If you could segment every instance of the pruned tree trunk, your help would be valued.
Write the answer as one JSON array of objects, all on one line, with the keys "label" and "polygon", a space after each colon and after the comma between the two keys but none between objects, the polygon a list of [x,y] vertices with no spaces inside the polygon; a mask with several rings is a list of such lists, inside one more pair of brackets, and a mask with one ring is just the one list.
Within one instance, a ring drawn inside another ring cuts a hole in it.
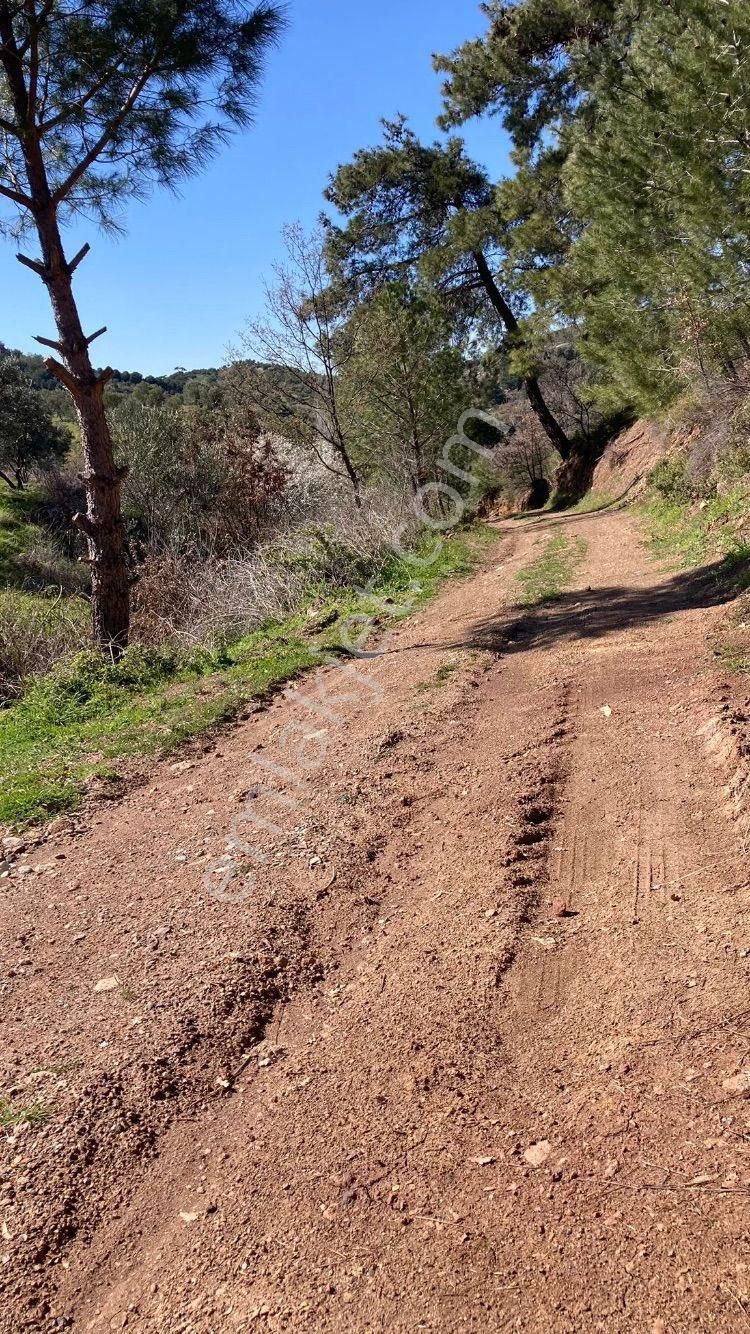
[{"label": "pruned tree trunk", "polygon": [[[531,373],[523,376],[524,387],[530,404],[548,438],[564,461],[571,455],[571,444],[565,432],[546,403],[537,377]],[[473,251],[473,256],[480,279],[490,301],[510,335],[516,339],[520,339],[520,330],[518,322],[510,306],[503,296],[494,279],[489,265],[482,251]]]},{"label": "pruned tree trunk", "polygon": [[99,645],[118,658],[129,641],[129,586],[121,508],[121,489],[127,470],[116,467],[110,430],[104,409],[103,392],[111,373],[95,374],[88,348],[96,335],[84,336],[72,284],[74,270],[89,247],[67,262],[58,226],[54,200],[50,195],[40,149],[33,142],[25,145],[29,181],[34,205],[32,211],[42,251],[41,263],[18,256],[25,264],[38,272],[47,287],[58,333],[58,341],[37,339],[58,351],[64,364],[50,357],[46,364],[73,397],[81,434],[87,504],[86,514],[76,514],[73,521],[86,535],[91,573],[93,633]]}]

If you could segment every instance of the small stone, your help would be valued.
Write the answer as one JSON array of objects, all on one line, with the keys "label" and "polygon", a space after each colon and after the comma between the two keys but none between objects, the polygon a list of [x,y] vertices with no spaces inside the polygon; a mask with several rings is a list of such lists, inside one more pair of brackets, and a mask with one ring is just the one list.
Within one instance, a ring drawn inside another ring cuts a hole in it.
[{"label": "small stone", "polygon": [[546,1140],[542,1140],[531,1145],[525,1150],[523,1156],[525,1161],[534,1167],[539,1167],[546,1161],[551,1152],[551,1146],[550,1142]]},{"label": "small stone", "polygon": [[722,1081],[722,1087],[726,1092],[750,1096],[750,1069],[744,1069],[734,1076],[727,1078]]},{"label": "small stone", "polygon": [[119,984],[119,979],[115,976],[105,978],[101,979],[94,985],[94,993],[103,993],[111,991],[117,988]]},{"label": "small stone", "polygon": [[561,897],[557,897],[552,900],[552,911],[555,917],[562,918],[568,916],[569,910],[567,901]]}]

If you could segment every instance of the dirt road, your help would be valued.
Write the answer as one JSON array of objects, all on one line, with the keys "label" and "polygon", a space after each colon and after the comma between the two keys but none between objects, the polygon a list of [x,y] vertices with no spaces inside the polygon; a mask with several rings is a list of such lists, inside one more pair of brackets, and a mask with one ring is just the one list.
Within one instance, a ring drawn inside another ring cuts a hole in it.
[{"label": "dirt road", "polygon": [[[735,765],[728,694],[706,651],[721,603],[712,576],[665,574],[642,548],[634,520],[625,512],[505,526],[484,568],[397,629],[377,659],[334,667],[240,724],[204,755],[155,769],[152,784],[52,835],[3,881],[1,967],[6,1039],[1,1084],[15,1106],[40,1103],[48,1119],[8,1134],[0,1172],[1,1329],[415,1331],[740,1331],[750,1326],[750,1075],[750,932],[748,871]],[[589,544],[572,589],[540,611],[519,611],[516,577],[556,528]],[[224,902],[208,891],[231,833],[244,845]]]}]

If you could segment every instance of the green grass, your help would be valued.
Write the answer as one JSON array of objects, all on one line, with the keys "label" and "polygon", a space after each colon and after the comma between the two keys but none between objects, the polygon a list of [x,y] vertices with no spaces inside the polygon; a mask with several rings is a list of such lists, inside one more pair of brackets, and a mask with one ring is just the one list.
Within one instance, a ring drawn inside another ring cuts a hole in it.
[{"label": "green grass", "polygon": [[567,513],[578,514],[585,514],[608,508],[615,503],[617,497],[603,492],[589,491],[573,505],[568,509]]},{"label": "green grass", "polygon": [[119,775],[118,762],[134,757],[166,754],[200,734],[230,721],[247,701],[263,695],[321,661],[321,655],[344,652],[341,627],[349,615],[372,619],[374,624],[410,613],[432,596],[445,579],[470,571],[494,533],[480,525],[458,532],[445,542],[438,557],[422,570],[394,553],[387,558],[370,593],[321,586],[315,593],[316,621],[323,623],[335,610],[337,618],[319,633],[311,632],[307,607],[279,622],[268,624],[226,648],[214,651],[200,650],[185,660],[172,652],[133,648],[114,666],[95,653],[82,653],[70,664],[36,681],[18,703],[0,713],[0,823],[15,826],[77,808],[91,779],[111,780]]},{"label": "green grass", "polygon": [[677,568],[694,568],[709,561],[722,560],[728,573],[737,572],[740,586],[747,586],[749,580],[746,573],[743,578],[743,567],[750,564],[750,502],[744,488],[737,487],[722,496],[714,497],[699,504],[690,504],[675,498],[653,495],[639,508],[648,545],[654,553]]},{"label": "green grass", "polygon": [[48,1119],[50,1115],[49,1109],[41,1102],[36,1102],[24,1107],[16,1107],[6,1098],[0,1096],[0,1129],[11,1130],[23,1124],[40,1124]]},{"label": "green grass", "polygon": [[750,672],[750,648],[746,645],[742,645],[730,639],[714,648],[714,655],[723,669],[728,672],[746,675]]},{"label": "green grass", "polygon": [[[668,459],[652,475],[652,490],[646,502],[639,507],[646,545],[671,569],[691,569],[711,564],[719,580],[726,584],[729,591],[738,594],[750,587],[750,499],[745,486],[738,485],[721,496],[714,496],[699,502],[679,492],[684,468],[681,459]],[[750,648],[747,642],[746,623],[747,595],[738,602],[727,620],[722,622],[721,639],[713,649],[714,657],[725,671],[745,675],[750,674]]]},{"label": "green grass", "polygon": [[9,491],[5,484],[0,482],[0,581],[12,583],[18,576],[16,561],[31,544],[35,540],[41,536],[41,530],[33,521],[33,516],[38,506],[38,497],[33,490],[18,492]]},{"label": "green grass", "polygon": [[520,600],[521,605],[528,606],[540,605],[558,596],[570,583],[578,566],[586,556],[587,542],[580,538],[570,539],[564,534],[558,534],[547,542],[541,555],[518,573],[516,577],[523,590]]},{"label": "green grass", "polygon": [[438,668],[433,677],[420,683],[417,689],[421,692],[443,687],[448,682],[459,667],[459,662],[445,662]]},{"label": "green grass", "polygon": [[700,506],[657,495],[652,496],[640,507],[648,544],[654,552],[685,570],[716,559],[726,559],[738,565],[750,559],[750,503],[744,487],[735,487],[725,495],[706,500]]},{"label": "green grass", "polygon": [[27,591],[25,587],[29,572],[18,562],[34,543],[44,538],[43,530],[33,521],[39,505],[39,495],[33,488],[20,492],[9,491],[5,484],[0,482],[0,638],[4,624],[12,624],[14,635],[36,639],[40,633],[55,637],[63,621],[79,626],[83,636],[90,617],[90,610],[85,598],[77,596],[56,597],[55,578],[50,579],[50,588],[47,595]]}]

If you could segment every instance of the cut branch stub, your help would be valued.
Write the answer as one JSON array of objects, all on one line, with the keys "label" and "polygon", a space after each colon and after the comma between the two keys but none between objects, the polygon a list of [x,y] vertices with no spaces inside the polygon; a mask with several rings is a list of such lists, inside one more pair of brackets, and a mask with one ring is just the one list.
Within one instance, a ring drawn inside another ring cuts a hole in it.
[{"label": "cut branch stub", "polygon": [[90,243],[85,243],[68,264],[68,272],[71,276],[80,263],[90,251]]},{"label": "cut branch stub", "polygon": [[16,256],[18,262],[27,267],[43,279],[46,275],[45,267],[42,261],[32,259],[19,252]]},{"label": "cut branch stub", "polygon": [[94,534],[93,526],[85,513],[81,512],[76,512],[73,516],[72,521],[73,525],[78,528],[89,538],[93,538]]},{"label": "cut branch stub", "polygon": [[74,376],[61,363],[50,357],[45,359],[45,365],[68,390],[75,399],[77,395],[79,388]]},{"label": "cut branch stub", "polygon": [[42,336],[34,336],[34,341],[36,341],[43,346],[48,347],[62,354],[63,350],[61,344],[57,341],[48,339]]}]

